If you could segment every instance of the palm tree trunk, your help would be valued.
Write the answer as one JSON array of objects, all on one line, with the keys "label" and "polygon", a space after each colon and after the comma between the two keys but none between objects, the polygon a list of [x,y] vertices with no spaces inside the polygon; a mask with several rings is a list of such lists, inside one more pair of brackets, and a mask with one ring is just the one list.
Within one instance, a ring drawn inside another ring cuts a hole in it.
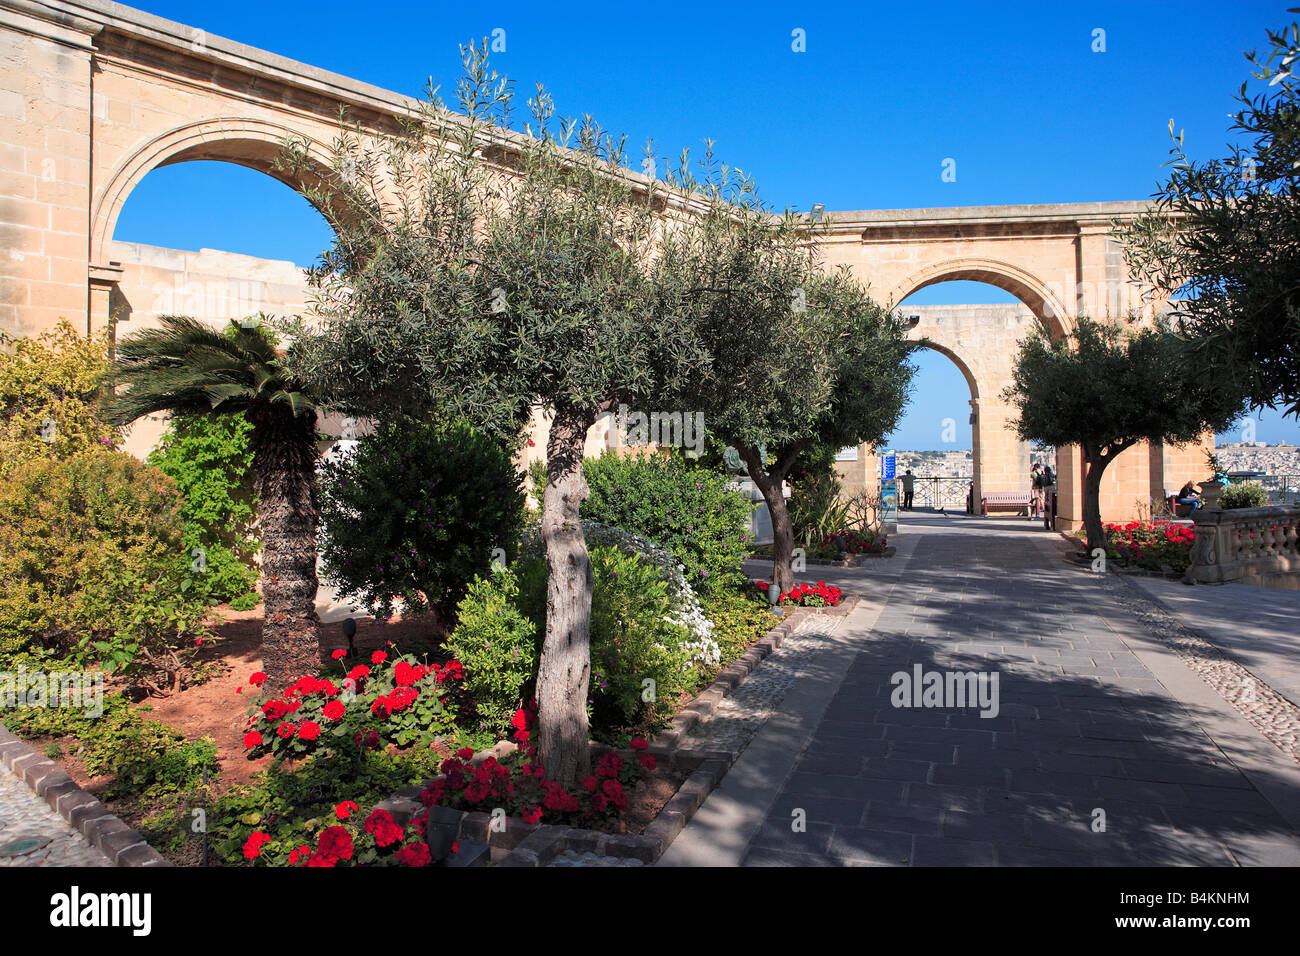
[{"label": "palm tree trunk", "polygon": [[267,690],[277,695],[300,677],[319,672],[320,623],[314,606],[318,589],[316,540],[318,518],[316,472],[315,413],[294,416],[286,405],[275,404],[252,408],[247,414],[252,425],[253,470],[263,544],[262,583],[264,612],[263,633],[263,669],[267,676]]}]

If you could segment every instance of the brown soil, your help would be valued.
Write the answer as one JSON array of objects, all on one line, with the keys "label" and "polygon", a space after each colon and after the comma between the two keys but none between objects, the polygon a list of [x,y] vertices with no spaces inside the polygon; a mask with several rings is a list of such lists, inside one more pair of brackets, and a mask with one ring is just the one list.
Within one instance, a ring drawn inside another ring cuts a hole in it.
[{"label": "brown soil", "polygon": [[629,795],[627,808],[619,819],[612,821],[610,827],[601,827],[608,832],[639,835],[647,828],[664,806],[675,794],[685,778],[683,774],[660,767],[644,776]]}]

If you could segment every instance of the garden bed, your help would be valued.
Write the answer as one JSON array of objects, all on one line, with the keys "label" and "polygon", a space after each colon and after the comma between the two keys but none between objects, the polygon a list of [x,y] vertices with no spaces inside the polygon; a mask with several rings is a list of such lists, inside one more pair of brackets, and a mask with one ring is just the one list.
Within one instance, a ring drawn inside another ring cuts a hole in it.
[{"label": "garden bed", "polygon": [[[429,827],[450,826],[457,841],[471,841],[488,846],[488,860],[501,866],[544,866],[566,851],[595,853],[601,856],[636,859],[648,864],[659,858],[721,780],[733,758],[725,753],[679,751],[653,746],[644,751],[614,749],[593,743],[590,752],[593,765],[610,752],[629,762],[649,754],[657,760],[656,770],[644,777],[616,824],[599,829],[540,823],[530,824],[515,816],[494,822],[491,812],[442,810],[436,823],[431,816]],[[409,824],[424,808],[419,795],[438,778],[404,789],[376,806],[388,812],[400,826]],[[470,763],[477,766],[492,758],[502,758],[514,751],[516,745],[506,741],[474,755]],[[437,843],[435,833],[429,832],[429,845]]]}]

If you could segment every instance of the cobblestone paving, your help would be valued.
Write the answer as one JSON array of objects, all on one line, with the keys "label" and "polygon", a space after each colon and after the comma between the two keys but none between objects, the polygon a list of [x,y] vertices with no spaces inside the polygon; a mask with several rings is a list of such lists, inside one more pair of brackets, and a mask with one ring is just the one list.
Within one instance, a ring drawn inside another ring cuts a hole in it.
[{"label": "cobblestone paving", "polygon": [[1153,602],[1128,582],[1109,574],[1106,584],[1116,600],[1131,611],[1147,630],[1172,649],[1210,686],[1237,709],[1267,739],[1295,761],[1300,764],[1300,707],[1254,674],[1233,657],[1231,651],[1219,647],[1189,630],[1180,620]]},{"label": "cobblestone paving", "polygon": [[824,645],[826,640],[847,618],[811,613],[793,629],[779,648],[765,658],[736,690],[722,701],[712,714],[699,721],[681,745],[681,749],[730,751],[741,753],[768,719],[778,712],[781,701],[804,667]]},{"label": "cobblestone paving", "polygon": [[[104,867],[113,865],[109,859],[92,846],[9,769],[0,764],[0,867],[47,866]],[[37,842],[45,841],[42,845],[28,853],[11,856],[2,855],[9,845],[35,837]]]},{"label": "cobblestone paving", "polygon": [[[1196,709],[1174,698],[1106,622],[1107,617],[1132,621],[1133,613],[1102,580],[1063,566],[1056,538],[995,521],[936,524],[909,518],[908,532],[922,535],[897,586],[741,860],[746,865],[1294,865],[1300,862],[1300,843],[1277,809],[1240,773],[1196,723]],[[893,707],[894,674],[922,672],[982,672],[999,677],[998,715],[982,717],[977,708]]]}]

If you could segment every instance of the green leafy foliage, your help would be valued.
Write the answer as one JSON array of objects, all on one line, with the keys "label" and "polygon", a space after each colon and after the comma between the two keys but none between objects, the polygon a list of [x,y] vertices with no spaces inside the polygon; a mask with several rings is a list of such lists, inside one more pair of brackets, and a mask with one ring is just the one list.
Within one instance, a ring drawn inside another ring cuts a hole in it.
[{"label": "green leafy foliage", "polygon": [[1087,469],[1083,490],[1084,519],[1090,550],[1104,545],[1099,504],[1101,474],[1113,459],[1126,449],[1142,441],[1179,445],[1197,441],[1209,430],[1224,432],[1240,415],[1243,405],[1239,395],[1187,364],[1184,342],[1164,323],[1138,328],[1100,323],[1081,316],[1071,334],[1053,343],[1041,329],[1022,341],[1013,369],[1014,383],[1005,390],[1004,398],[1018,409],[1016,428],[1020,439],[1058,446],[1081,445]]},{"label": "green leafy foliage", "polygon": [[0,478],[31,460],[61,460],[83,451],[114,446],[120,432],[99,419],[96,408],[101,379],[108,367],[105,336],[87,337],[79,334],[65,319],[53,329],[33,338],[12,336],[0,330]]},{"label": "green leafy foliage", "polygon": [[400,599],[409,612],[426,612],[435,604],[447,614],[458,605],[474,575],[489,569],[496,548],[503,559],[514,552],[522,519],[524,499],[520,477],[503,442],[464,424],[442,426],[405,419],[381,425],[376,433],[362,440],[350,457],[324,464],[321,501],[323,562],[326,575],[336,583],[339,593],[379,615],[391,615],[395,599]]},{"label": "green leafy foliage", "polygon": [[217,771],[215,742],[207,737],[192,740],[161,722],[147,717],[148,707],[134,707],[120,694],[105,695],[103,715],[89,717],[81,708],[21,707],[7,713],[5,723],[14,733],[27,738],[48,737],[73,739],[79,752],[87,772],[95,776],[106,775],[114,778],[105,786],[105,796],[115,797],[186,790],[202,783],[205,771],[214,777]]},{"label": "green leafy foliage", "polygon": [[1219,498],[1219,505],[1225,509],[1254,508],[1265,507],[1268,503],[1267,491],[1259,482],[1243,482],[1229,485],[1222,493]]},{"label": "green leafy foliage", "polygon": [[250,472],[253,456],[249,438],[251,426],[243,414],[223,416],[189,415],[172,418],[157,447],[150,454],[147,461],[175,481],[183,496],[182,514],[186,546],[182,561],[191,575],[196,593],[212,603],[236,602],[242,610],[255,605],[259,599],[253,590],[259,573],[254,560],[261,543],[251,531],[257,512]]},{"label": "green leafy foliage", "polygon": [[1189,347],[1184,360],[1223,389],[1245,395],[1254,407],[1284,407],[1289,414],[1300,414],[1300,161],[1300,92],[1296,77],[1300,53],[1300,26],[1293,22],[1279,32],[1267,31],[1268,47],[1262,54],[1246,53],[1256,84],[1242,83],[1236,97],[1240,107],[1229,130],[1235,140],[1224,158],[1200,162],[1189,157],[1171,119],[1170,175],[1158,192],[1149,213],[1116,225],[1131,270],[1163,296],[1177,295],[1176,312],[1183,321]]},{"label": "green leafy foliage", "polygon": [[538,659],[537,637],[539,630],[536,622],[521,609],[519,582],[514,569],[505,566],[484,577],[475,577],[458,609],[458,624],[447,644],[448,651],[465,667],[465,686],[475,704],[479,721],[494,730],[503,731],[525,699],[526,687],[535,676]]},{"label": "green leafy foliage", "polygon": [[584,462],[584,471],[591,495],[581,508],[583,517],[639,534],[667,548],[683,566],[686,577],[697,590],[706,591],[736,583],[742,577],[740,569],[749,536],[749,517],[753,506],[745,495],[727,488],[727,479],[714,471],[687,467],[678,455],[624,456],[606,454]]},{"label": "green leafy foliage", "polygon": [[126,454],[102,450],[82,453],[64,462],[33,460],[19,467],[0,488],[0,653],[36,649],[100,663],[108,671],[123,671],[162,691],[158,678],[164,675],[176,689],[184,675],[185,663],[200,636],[206,608],[178,556],[185,554],[180,495],[172,479]]}]

